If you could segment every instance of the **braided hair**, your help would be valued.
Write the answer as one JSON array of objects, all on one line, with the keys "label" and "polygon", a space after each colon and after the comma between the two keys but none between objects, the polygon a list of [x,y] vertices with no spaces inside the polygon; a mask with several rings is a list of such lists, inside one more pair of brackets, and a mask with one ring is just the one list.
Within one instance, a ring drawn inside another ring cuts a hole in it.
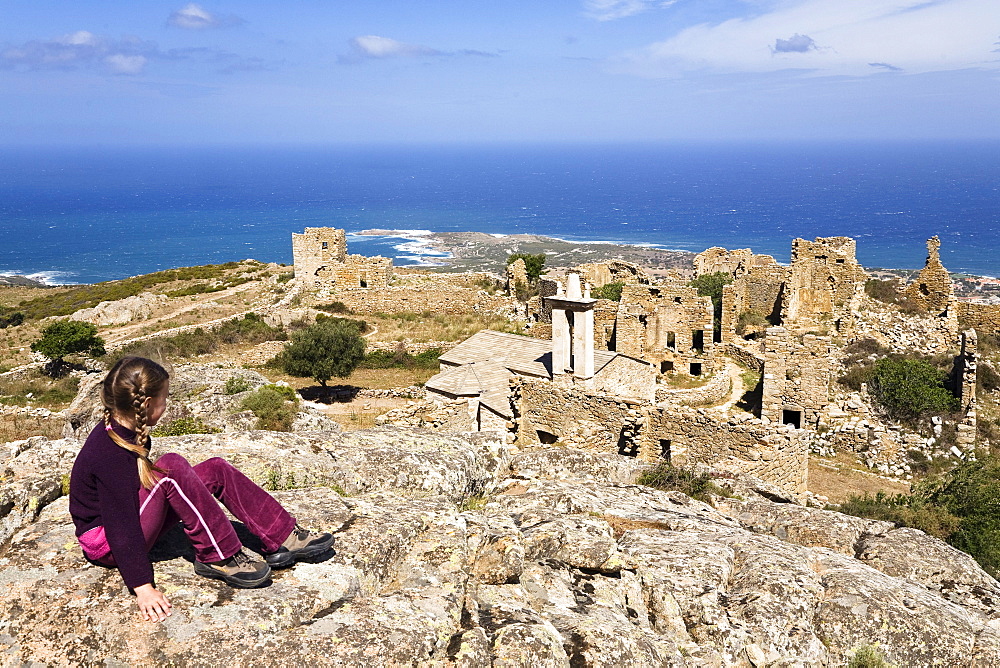
[{"label": "braided hair", "polygon": [[[147,358],[129,356],[121,359],[113,366],[104,380],[101,395],[104,411],[105,427],[110,438],[119,446],[136,454],[140,481],[144,488],[151,489],[158,479],[158,475],[167,473],[154,465],[147,455],[150,428],[147,422],[147,399],[159,396],[165,389],[170,375],[161,365]],[[134,443],[123,438],[112,429],[112,417],[133,422],[136,435]]]}]

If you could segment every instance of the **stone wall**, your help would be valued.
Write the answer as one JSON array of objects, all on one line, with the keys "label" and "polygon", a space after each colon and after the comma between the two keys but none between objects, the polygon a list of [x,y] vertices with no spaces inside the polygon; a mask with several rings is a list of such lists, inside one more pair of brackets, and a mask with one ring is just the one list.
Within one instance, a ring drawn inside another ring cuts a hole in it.
[{"label": "stone wall", "polygon": [[618,311],[619,303],[611,300],[603,299],[598,299],[593,309],[594,317],[594,334],[595,338],[594,349],[616,351],[615,327]]},{"label": "stone wall", "polygon": [[656,386],[657,371],[653,366],[619,355],[614,358],[598,372],[590,382],[593,392],[615,395],[631,400],[648,402],[653,400]]},{"label": "stone wall", "polygon": [[855,258],[856,241],[848,237],[826,237],[813,240],[795,239],[792,244],[790,277],[782,314],[782,324],[796,332],[814,330],[837,334],[850,335],[853,329],[855,315],[860,305],[868,275]]},{"label": "stone wall", "polygon": [[781,312],[789,277],[789,269],[776,263],[771,256],[762,255],[753,257],[752,262],[738,272],[732,283],[724,287],[721,323],[722,337],[723,342],[738,339],[737,330],[739,322],[739,315],[744,312],[751,312],[768,319],[770,323],[776,325],[781,324]]},{"label": "stone wall", "polygon": [[345,230],[327,227],[317,228],[306,227],[303,233],[292,233],[293,259],[296,275],[300,279],[313,276],[322,267],[344,262],[347,252],[346,235]]},{"label": "stone wall", "polygon": [[636,403],[610,396],[589,394],[578,387],[560,388],[549,382],[522,378],[512,384],[514,404],[516,408],[517,442],[520,446],[560,443],[603,452],[636,455],[633,439],[641,415]]},{"label": "stone wall", "polygon": [[802,492],[807,489],[808,475],[808,450],[807,433],[782,426],[765,425],[747,413],[725,416],[712,415],[704,410],[687,407],[659,407],[649,412],[646,424],[640,435],[640,456],[644,459],[665,458],[675,465],[688,467],[698,463],[726,467],[752,475],[787,491]]},{"label": "stone wall", "polygon": [[699,463],[719,465],[748,473],[788,491],[801,492],[806,489],[808,447],[807,432],[777,425],[766,426],[749,414],[741,413],[732,416],[714,415],[704,410],[681,406],[664,406],[640,405],[609,396],[589,394],[577,388],[560,388],[544,381],[521,379],[513,384],[514,403],[517,408],[517,442],[521,447],[543,444],[557,444],[633,457],[652,462],[667,459],[676,465],[689,466]]},{"label": "stone wall", "polygon": [[355,313],[361,314],[429,311],[436,314],[458,314],[486,313],[502,315],[509,315],[516,312],[516,299],[498,293],[491,295],[481,289],[453,286],[391,286],[378,291],[364,290],[341,290],[331,291],[327,296],[342,302]]},{"label": "stone wall", "polygon": [[764,340],[765,356],[761,418],[764,422],[781,424],[790,421],[800,426],[817,425],[821,412],[830,403],[830,388],[833,351],[830,339],[810,334],[803,335],[801,342],[782,327],[773,327],[768,329]]},{"label": "stone wall", "polygon": [[698,296],[696,289],[680,282],[654,286],[630,285],[624,286],[618,312],[615,333],[615,347],[618,352],[647,361],[657,366],[663,373],[676,372],[697,375],[710,372],[714,364],[713,313],[711,298]]},{"label": "stone wall", "polygon": [[990,304],[970,302],[957,302],[957,316],[960,324],[963,329],[973,328],[982,334],[1000,335],[1000,304]]},{"label": "stone wall", "polygon": [[763,343],[743,342],[739,344],[735,343],[727,344],[725,348],[725,355],[735,360],[744,366],[758,373],[763,373],[765,361]]}]

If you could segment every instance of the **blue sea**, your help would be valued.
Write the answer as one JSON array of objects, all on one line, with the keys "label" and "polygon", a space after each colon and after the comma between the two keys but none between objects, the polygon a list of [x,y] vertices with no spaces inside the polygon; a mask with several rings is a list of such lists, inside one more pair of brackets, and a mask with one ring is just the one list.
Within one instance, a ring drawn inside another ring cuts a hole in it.
[{"label": "blue sea", "polygon": [[[297,148],[0,149],[0,274],[19,273],[58,283],[91,283],[176,267],[245,259],[291,263],[290,234],[309,226],[334,226],[357,232],[368,229],[486,232],[496,234],[534,233],[575,241],[610,241],[700,252],[709,246],[748,247],[787,263],[792,238],[842,235],[857,238],[858,258],[867,267],[920,268],[926,255],[925,239],[940,235],[942,260],[949,270],[996,276],[1000,269],[1000,142],[984,143],[842,144],[531,145],[505,146],[368,146]],[[405,238],[349,236],[351,253],[392,255],[398,265],[426,262],[426,248]]]}]

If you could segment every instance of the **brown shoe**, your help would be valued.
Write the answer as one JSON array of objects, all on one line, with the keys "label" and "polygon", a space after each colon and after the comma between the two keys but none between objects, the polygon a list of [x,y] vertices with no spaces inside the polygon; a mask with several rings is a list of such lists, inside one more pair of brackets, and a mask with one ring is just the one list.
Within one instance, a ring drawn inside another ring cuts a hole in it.
[{"label": "brown shoe", "polygon": [[277,551],[265,555],[266,563],[273,568],[284,568],[292,565],[297,561],[305,561],[316,558],[331,549],[334,542],[334,536],[328,533],[313,533],[296,524],[292,532]]},{"label": "brown shoe", "polygon": [[241,550],[231,557],[222,561],[209,563],[195,562],[194,570],[198,574],[206,577],[223,580],[232,587],[241,588],[255,588],[265,583],[271,577],[271,567],[263,561],[254,560]]}]

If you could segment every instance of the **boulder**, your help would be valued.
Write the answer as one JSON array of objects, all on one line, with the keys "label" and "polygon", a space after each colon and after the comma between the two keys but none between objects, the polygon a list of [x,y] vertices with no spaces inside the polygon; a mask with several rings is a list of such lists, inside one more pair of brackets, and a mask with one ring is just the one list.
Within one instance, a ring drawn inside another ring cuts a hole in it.
[{"label": "boulder", "polygon": [[169,301],[167,297],[160,294],[142,293],[119,300],[100,302],[97,306],[76,311],[70,316],[71,320],[87,322],[99,326],[123,325],[138,320],[145,320],[151,317],[155,309]]}]

